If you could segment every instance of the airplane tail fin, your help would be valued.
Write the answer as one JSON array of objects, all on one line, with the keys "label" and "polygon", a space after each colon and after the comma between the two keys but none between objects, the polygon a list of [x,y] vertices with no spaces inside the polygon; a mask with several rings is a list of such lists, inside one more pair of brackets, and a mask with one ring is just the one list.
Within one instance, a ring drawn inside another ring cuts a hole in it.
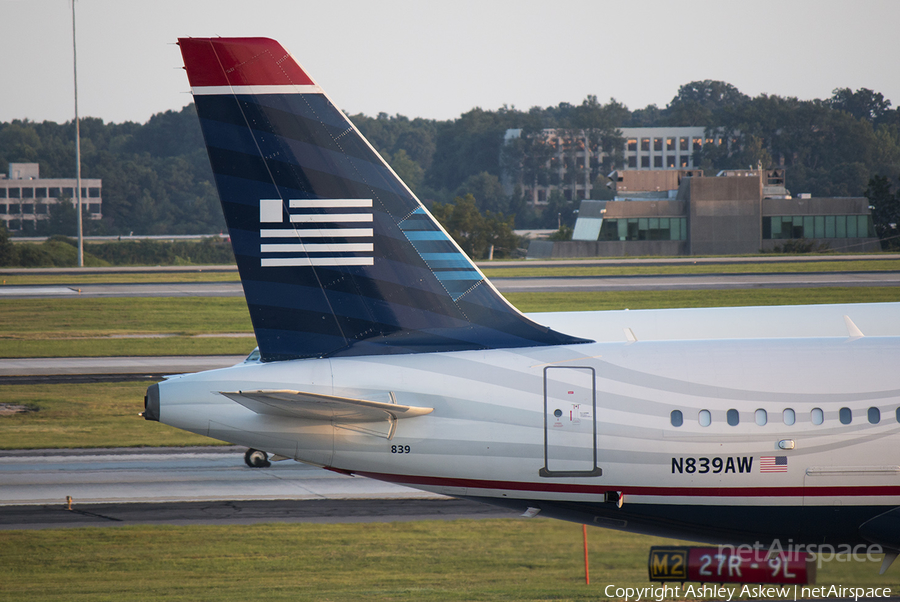
[{"label": "airplane tail fin", "polygon": [[540,326],[520,314],[496,290],[353,125],[277,41],[263,38],[179,38],[179,42],[263,361],[299,358],[521,347],[586,342]]}]

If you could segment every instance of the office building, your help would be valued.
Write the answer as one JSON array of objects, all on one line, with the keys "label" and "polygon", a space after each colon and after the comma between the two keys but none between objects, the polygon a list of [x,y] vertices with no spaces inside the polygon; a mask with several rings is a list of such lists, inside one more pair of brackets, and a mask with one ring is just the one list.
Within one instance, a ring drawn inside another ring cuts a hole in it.
[{"label": "office building", "polygon": [[[57,178],[41,179],[39,172],[39,163],[9,163],[9,175],[0,175],[0,216],[9,231],[33,231],[38,221],[48,218],[52,206],[60,202],[75,202],[76,178]],[[81,190],[82,206],[86,209],[90,219],[102,219],[102,179],[81,179]]]},{"label": "office building", "polygon": [[612,201],[585,200],[581,203],[572,242],[533,241],[528,252],[528,258],[667,255],[751,254],[783,247],[789,241],[803,241],[812,247],[843,252],[867,252],[880,250],[867,199],[863,197],[813,197],[808,194],[793,195],[785,188],[784,169],[723,171],[714,177],[706,177],[698,170],[630,173],[626,171],[613,174],[616,185],[625,184]]}]

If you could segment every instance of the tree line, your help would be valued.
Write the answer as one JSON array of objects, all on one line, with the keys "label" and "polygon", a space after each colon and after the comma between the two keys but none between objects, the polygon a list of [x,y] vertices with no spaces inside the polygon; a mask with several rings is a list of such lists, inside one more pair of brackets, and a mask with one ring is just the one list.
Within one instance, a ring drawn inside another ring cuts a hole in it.
[{"label": "tree line", "polygon": [[[230,243],[218,237],[208,237],[198,241],[154,241],[150,240],[89,243],[84,245],[84,265],[88,267],[159,265],[201,265],[234,264],[235,260]],[[13,242],[7,229],[0,222],[0,267],[73,267],[77,265],[77,239],[55,234],[42,243],[22,242]]]},{"label": "tree line", "polygon": [[[632,111],[614,99],[602,104],[592,95],[576,106],[569,103],[521,110],[509,106],[494,110],[475,108],[454,119],[441,121],[385,114],[349,117],[426,205],[455,205],[472,196],[462,213],[475,209],[487,223],[556,228],[562,215],[571,222],[575,203],[555,195],[547,208],[535,209],[519,188],[507,193],[501,185],[502,172],[533,170],[548,159],[544,150],[504,144],[507,129],[522,129],[527,135],[549,128],[585,132],[589,142],[605,149],[609,162],[604,168],[616,166],[622,146],[618,127],[700,126],[725,132],[737,142],[727,146],[704,145],[694,162],[713,174],[722,169],[785,166],[788,189],[820,196],[861,196],[872,189],[873,177],[886,178],[888,196],[896,194],[896,176],[900,174],[900,113],[882,94],[866,89],[837,88],[829,99],[802,100],[765,94],[751,98],[725,82],[706,80],[685,84],[664,109],[653,105]],[[95,234],[197,234],[222,232],[225,227],[193,104],[180,110],[156,114],[145,123],[106,123],[93,117],[81,120],[82,177],[103,179],[103,221],[87,225]],[[17,120],[0,124],[0,169],[6,171],[9,162],[38,162],[43,178],[74,176],[74,124]],[[65,230],[71,216],[57,215],[53,226],[45,225],[46,234],[74,234]]]}]

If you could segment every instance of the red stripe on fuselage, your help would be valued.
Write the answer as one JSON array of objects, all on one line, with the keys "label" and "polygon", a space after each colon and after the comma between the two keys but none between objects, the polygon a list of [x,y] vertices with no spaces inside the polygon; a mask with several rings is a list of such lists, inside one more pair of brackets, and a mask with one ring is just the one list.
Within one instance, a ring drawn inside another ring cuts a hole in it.
[{"label": "red stripe on fuselage", "polygon": [[267,38],[179,38],[179,44],[191,87],[217,86],[282,85],[313,85],[313,81],[279,43]]},{"label": "red stripe on fuselage", "polygon": [[781,497],[900,496],[900,486],[804,487],[659,487],[608,485],[603,486],[541,482],[495,481],[377,473],[350,471],[354,474],[380,480],[401,484],[474,489],[496,489],[501,490],[602,495],[608,491],[620,491],[626,494],[649,496],[720,497]]}]

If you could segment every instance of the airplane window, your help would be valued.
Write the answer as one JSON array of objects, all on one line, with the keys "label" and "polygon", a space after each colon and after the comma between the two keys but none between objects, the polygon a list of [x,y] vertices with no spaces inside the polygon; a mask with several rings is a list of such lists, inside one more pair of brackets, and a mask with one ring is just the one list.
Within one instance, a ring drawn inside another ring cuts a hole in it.
[{"label": "airplane window", "polygon": [[900,422],[900,408],[899,406],[895,412],[895,416],[898,422]]},{"label": "airplane window", "polygon": [[711,425],[711,415],[709,410],[701,410],[698,417],[700,425],[705,427]]},{"label": "airplane window", "polygon": [[765,409],[756,409],[755,416],[756,424],[760,426],[764,426],[767,422],[767,413]]},{"label": "airplane window", "polygon": [[846,425],[852,423],[852,411],[848,408],[844,407],[839,410],[839,419],[842,424]]},{"label": "airplane window", "polygon": [[670,419],[672,426],[678,427],[682,426],[683,422],[683,413],[679,410],[673,410],[671,413]]},{"label": "airplane window", "polygon": [[739,424],[739,412],[735,409],[729,409],[726,414],[727,422],[730,426],[735,426]]},{"label": "airplane window", "polygon": [[824,420],[824,415],[823,411],[819,408],[813,408],[811,412],[811,420],[814,425],[819,425],[823,424]]},{"label": "airplane window", "polygon": [[876,407],[870,407],[868,410],[868,421],[872,424],[878,424],[880,421],[880,410]]},{"label": "airplane window", "polygon": [[793,425],[796,419],[794,410],[789,408],[783,411],[783,421],[785,425]]}]

